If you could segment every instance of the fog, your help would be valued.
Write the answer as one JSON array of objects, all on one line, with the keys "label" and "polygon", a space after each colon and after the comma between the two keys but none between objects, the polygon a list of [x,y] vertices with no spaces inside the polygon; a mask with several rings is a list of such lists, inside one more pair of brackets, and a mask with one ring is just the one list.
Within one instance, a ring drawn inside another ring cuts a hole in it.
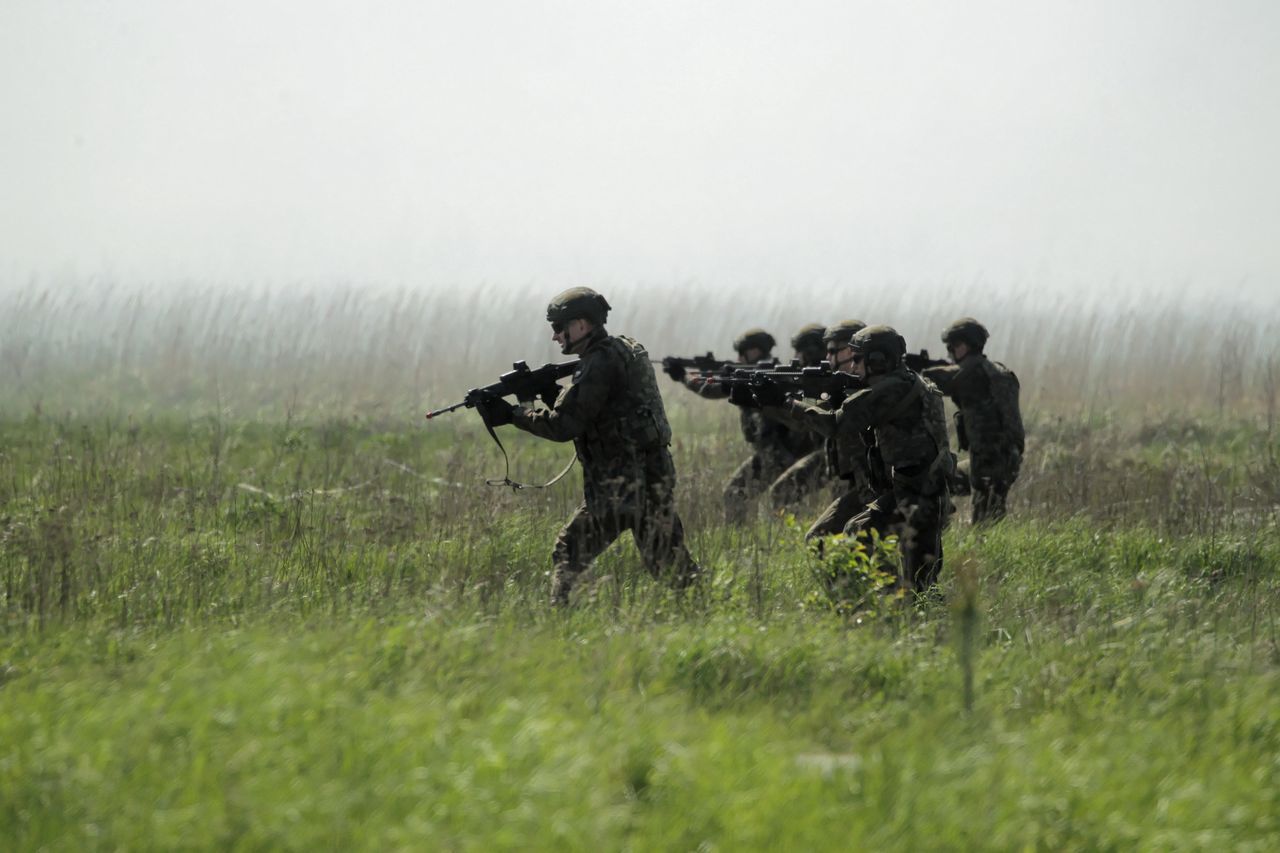
[{"label": "fog", "polygon": [[713,2],[156,2],[105,3],[7,0],[0,9],[0,274],[7,286],[105,281],[175,287],[369,285],[430,290],[479,287],[550,292],[581,282],[601,287],[687,286],[701,290],[910,291],[1153,293],[1265,300],[1280,279],[1280,88],[1280,6],[1266,2]]}]

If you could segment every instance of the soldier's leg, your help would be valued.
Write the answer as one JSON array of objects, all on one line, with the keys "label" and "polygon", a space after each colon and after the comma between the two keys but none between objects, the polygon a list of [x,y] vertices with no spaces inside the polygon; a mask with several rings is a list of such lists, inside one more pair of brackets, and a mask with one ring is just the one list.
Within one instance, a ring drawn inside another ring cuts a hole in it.
[{"label": "soldier's leg", "polygon": [[1007,512],[1008,495],[1013,483],[1009,480],[1001,479],[993,482],[992,499],[992,517],[996,520],[1004,518]]},{"label": "soldier's leg", "polygon": [[806,533],[805,542],[812,542],[823,537],[844,532],[850,520],[865,509],[866,505],[862,491],[855,487],[842,493],[831,502]]},{"label": "soldier's leg", "polygon": [[949,490],[953,496],[969,496],[972,490],[971,459],[967,457],[956,465],[954,473],[949,480]]},{"label": "soldier's leg", "polygon": [[552,556],[553,568],[551,599],[553,605],[567,604],[570,590],[580,574],[618,537],[622,528],[615,515],[608,513],[593,513],[584,502],[577,509],[562,529],[557,537]]},{"label": "soldier's leg", "polygon": [[739,466],[724,489],[724,501],[726,520],[731,523],[741,523],[752,515],[756,501],[772,481],[780,475],[794,459],[767,452],[757,451]]},{"label": "soldier's leg", "polygon": [[[856,504],[850,502],[847,507],[852,510],[845,518],[842,527],[834,532],[842,532],[852,538],[860,537],[869,544],[873,531],[881,536],[887,535],[894,517],[892,496],[881,495],[869,503],[864,503],[859,499]],[[828,594],[834,601],[847,601],[863,593],[857,580],[846,568],[836,566],[823,574],[822,580]],[[849,493],[856,497],[861,496],[859,491]]]},{"label": "soldier's leg", "polygon": [[633,535],[645,566],[654,577],[662,579],[679,589],[684,588],[695,582],[701,571],[685,545],[683,524],[672,503],[662,507],[653,507],[639,519],[633,529]]},{"label": "soldier's leg", "polygon": [[994,521],[1003,516],[1003,503],[997,491],[998,482],[988,479],[973,481],[972,492],[972,523],[976,525]]},{"label": "soldier's leg", "polygon": [[885,493],[878,496],[848,519],[843,529],[846,535],[853,537],[863,534],[869,535],[873,531],[883,538],[892,532],[892,525],[897,518],[896,505],[892,493]]},{"label": "soldier's leg", "polygon": [[779,510],[791,507],[809,495],[816,492],[829,481],[825,451],[819,450],[806,455],[787,468],[768,488],[769,503],[772,509]]},{"label": "soldier's leg", "polygon": [[999,521],[1006,513],[1008,491],[1017,475],[1016,464],[1011,466],[1003,459],[993,454],[987,454],[971,461],[975,463],[970,477],[973,491],[973,521],[974,525]]},{"label": "soldier's leg", "polygon": [[754,453],[740,464],[724,487],[723,494],[725,517],[728,523],[740,523],[746,520],[751,502],[759,492],[760,487],[761,455]]},{"label": "soldier's leg", "polygon": [[917,495],[905,496],[899,501],[900,519],[896,525],[903,562],[904,581],[917,591],[923,591],[935,584],[942,568],[942,529],[945,518],[945,503],[948,499],[944,493],[939,495],[923,496]]},{"label": "soldier's leg", "polygon": [[669,453],[663,451],[652,456],[646,463],[646,479],[643,505],[632,523],[632,533],[645,566],[652,575],[666,580],[677,588],[687,587],[699,578],[700,570],[685,545],[684,528],[674,504],[675,472]]}]

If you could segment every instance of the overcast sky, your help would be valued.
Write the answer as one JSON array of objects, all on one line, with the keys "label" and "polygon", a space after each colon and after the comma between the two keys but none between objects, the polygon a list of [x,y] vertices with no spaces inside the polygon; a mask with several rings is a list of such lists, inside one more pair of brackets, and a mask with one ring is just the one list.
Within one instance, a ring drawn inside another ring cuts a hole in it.
[{"label": "overcast sky", "polygon": [[1095,285],[1268,293],[1280,273],[1280,3],[1167,0],[765,3],[748,0],[445,2],[245,2],[4,0],[0,5],[0,274],[263,283],[354,281],[436,287],[447,283],[537,286],[693,281],[709,288],[748,285],[923,286],[980,281],[998,287]]}]

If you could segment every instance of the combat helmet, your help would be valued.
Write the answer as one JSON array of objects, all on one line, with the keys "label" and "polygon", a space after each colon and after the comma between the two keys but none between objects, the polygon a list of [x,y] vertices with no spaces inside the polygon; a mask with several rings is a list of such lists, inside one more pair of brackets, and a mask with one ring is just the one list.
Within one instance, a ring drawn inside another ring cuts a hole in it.
[{"label": "combat helmet", "polygon": [[865,359],[869,370],[873,372],[884,372],[892,369],[899,364],[906,351],[905,339],[892,327],[885,325],[867,326],[855,333],[849,343],[855,355]]},{"label": "combat helmet", "polygon": [[547,308],[547,321],[551,323],[566,323],[575,319],[585,319],[598,326],[605,323],[610,306],[603,296],[589,287],[575,287],[566,290],[553,297]]},{"label": "combat helmet", "polygon": [[832,352],[849,345],[850,341],[856,333],[866,327],[866,323],[856,319],[846,319],[826,328],[822,340],[828,352]]},{"label": "combat helmet", "polygon": [[952,323],[942,334],[942,342],[949,347],[954,343],[964,343],[974,350],[981,351],[989,337],[987,329],[973,317],[964,317]]},{"label": "combat helmet", "polygon": [[776,342],[772,335],[760,327],[754,327],[743,332],[735,338],[733,344],[735,351],[741,354],[748,349],[757,348],[768,354],[773,348]]},{"label": "combat helmet", "polygon": [[791,337],[790,342],[792,348],[804,361],[817,362],[821,361],[825,353],[823,338],[825,331],[825,327],[817,323],[810,323],[802,327]]}]

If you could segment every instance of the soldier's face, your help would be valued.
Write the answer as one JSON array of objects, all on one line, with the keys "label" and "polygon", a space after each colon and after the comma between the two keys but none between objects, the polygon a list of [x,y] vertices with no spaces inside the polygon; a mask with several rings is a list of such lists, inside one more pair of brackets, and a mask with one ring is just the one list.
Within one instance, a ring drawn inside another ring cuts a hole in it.
[{"label": "soldier's face", "polygon": [[856,355],[851,355],[848,364],[850,373],[855,376],[861,379],[865,379],[867,375],[867,366],[864,356]]},{"label": "soldier's face", "polygon": [[953,361],[958,363],[969,354],[970,350],[968,345],[963,342],[956,341],[948,344],[947,349]]},{"label": "soldier's face", "polygon": [[827,356],[827,360],[833,370],[848,373],[853,373],[852,362],[852,349],[848,346],[844,346],[837,349],[829,350]]},{"label": "soldier's face", "polygon": [[563,354],[570,354],[576,345],[582,341],[590,332],[590,324],[585,319],[576,319],[563,323],[551,323],[553,341],[558,344]]},{"label": "soldier's face", "polygon": [[750,364],[755,364],[763,357],[763,350],[757,347],[750,347],[739,352],[739,355],[743,363]]}]

